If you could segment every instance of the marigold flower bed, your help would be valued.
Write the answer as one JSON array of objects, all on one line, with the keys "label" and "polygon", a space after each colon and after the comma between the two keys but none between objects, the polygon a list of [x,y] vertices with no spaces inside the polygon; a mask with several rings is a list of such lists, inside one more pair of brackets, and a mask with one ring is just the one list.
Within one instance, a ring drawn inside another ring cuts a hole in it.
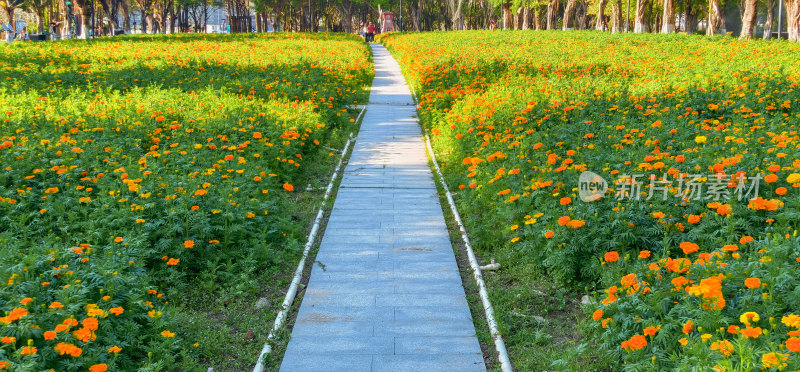
[{"label": "marigold flower bed", "polygon": [[[730,38],[702,38],[684,35],[610,35],[591,32],[463,32],[451,33],[392,34],[381,39],[396,56],[417,93],[421,120],[431,137],[447,177],[477,247],[517,273],[540,269],[573,287],[599,288],[590,313],[591,339],[608,358],[608,368],[707,370],[799,369],[800,363],[800,244],[796,229],[800,216],[800,138],[797,131],[800,120],[798,45],[781,42],[743,42]],[[608,189],[601,199],[582,201],[579,180],[584,171],[604,179]],[[501,322],[507,324],[508,314],[500,314]],[[513,335],[521,330],[505,329]]]},{"label": "marigold flower bed", "polygon": [[346,106],[367,100],[363,90],[372,78],[370,52],[357,37],[321,35],[276,35],[139,36],[92,41],[0,45],[0,275],[0,369],[23,370],[94,371],[180,368],[174,363],[193,356],[196,343],[175,331],[174,309],[165,293],[179,291],[201,276],[232,285],[240,278],[298,257],[307,221],[292,221],[296,200],[293,185],[311,182],[306,165],[331,159],[330,139],[352,131],[352,117]]}]

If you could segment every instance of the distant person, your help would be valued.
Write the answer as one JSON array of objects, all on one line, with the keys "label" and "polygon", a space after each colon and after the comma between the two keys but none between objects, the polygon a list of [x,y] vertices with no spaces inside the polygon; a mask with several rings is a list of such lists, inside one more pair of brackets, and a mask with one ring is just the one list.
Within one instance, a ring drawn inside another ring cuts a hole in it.
[{"label": "distant person", "polygon": [[372,22],[369,22],[368,26],[367,27],[367,34],[366,41],[369,42],[373,42],[374,40],[374,36],[376,29]]},{"label": "distant person", "polygon": [[491,18],[490,21],[489,28],[492,32],[493,31],[496,29],[496,22],[494,18]]},{"label": "distant person", "polygon": [[21,31],[17,35],[17,40],[21,41],[28,40],[27,26],[24,26]]}]

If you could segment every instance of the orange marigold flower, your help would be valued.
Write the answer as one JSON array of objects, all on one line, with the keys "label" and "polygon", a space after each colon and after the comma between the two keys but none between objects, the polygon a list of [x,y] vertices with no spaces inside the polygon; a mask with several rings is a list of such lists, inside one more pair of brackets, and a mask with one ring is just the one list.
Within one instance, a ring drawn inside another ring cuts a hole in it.
[{"label": "orange marigold flower", "polygon": [[724,216],[728,215],[732,213],[732,207],[728,204],[722,204],[717,208],[717,212],[720,216]]},{"label": "orange marigold flower", "polygon": [[689,242],[682,242],[681,244],[680,242],[680,247],[684,254],[690,254],[699,250],[699,246],[697,244]]},{"label": "orange marigold flower", "polygon": [[739,249],[737,245],[733,244],[728,244],[730,245],[725,245],[720,249],[725,252],[733,252],[738,250]]},{"label": "orange marigold flower", "polygon": [[9,367],[13,364],[9,361],[0,360],[0,370],[4,370],[9,368]]},{"label": "orange marigold flower", "polygon": [[24,346],[21,350],[21,355],[33,355],[37,354],[38,350],[36,347],[30,346]]},{"label": "orange marigold flower", "polygon": [[734,346],[730,341],[726,340],[719,340],[721,341],[716,341],[711,344],[710,349],[712,351],[716,351],[727,356],[730,356],[734,350]]},{"label": "orange marigold flower", "polygon": [[564,197],[560,199],[559,203],[562,205],[567,205],[571,203],[572,201],[572,199],[568,197]]},{"label": "orange marigold flower", "polygon": [[738,334],[740,329],[740,327],[735,325],[731,325],[727,328],[727,332],[731,334]]},{"label": "orange marigold flower", "polygon": [[788,350],[794,352],[800,352],[800,338],[796,337],[792,337],[788,339],[787,340],[785,344],[785,345]]},{"label": "orange marigold flower", "polygon": [[768,183],[773,183],[777,181],[778,179],[777,175],[773,174],[770,174],[764,177],[764,181]]},{"label": "orange marigold flower", "polygon": [[642,259],[645,259],[650,257],[651,256],[651,252],[648,250],[643,250],[639,253],[638,257]]},{"label": "orange marigold flower", "polygon": [[759,327],[750,327],[748,323],[748,325],[746,328],[740,330],[740,333],[743,337],[748,338],[752,338],[754,339],[759,337],[762,333],[762,329]]},{"label": "orange marigold flower", "polygon": [[113,346],[108,349],[108,353],[111,353],[116,354],[123,350],[119,347],[115,345],[116,346]]},{"label": "orange marigold flower", "polygon": [[171,338],[175,336],[175,333],[171,332],[167,330],[163,331],[162,330],[161,335],[164,337]]},{"label": "orange marigold flower", "polygon": [[622,348],[628,350],[639,350],[644,348],[647,344],[646,338],[642,335],[637,335],[633,336],[628,340],[622,342],[621,345]]},{"label": "orange marigold flower", "polygon": [[787,366],[786,360],[787,361],[790,354],[785,354],[776,352],[767,353],[762,355],[762,360],[761,360],[763,368],[781,368]]},{"label": "orange marigold flower", "polygon": [[592,316],[593,320],[597,321],[601,319],[603,315],[603,313],[602,309],[599,309],[595,311]]},{"label": "orange marigold flower", "polygon": [[661,325],[659,325],[656,327],[650,326],[645,328],[643,332],[645,336],[653,336],[661,329]]},{"label": "orange marigold flower", "polygon": [[11,323],[19,319],[28,315],[28,311],[24,308],[15,308],[10,312],[8,316],[2,317],[0,317],[0,323],[10,324]]},{"label": "orange marigold flower", "polygon": [[604,257],[604,261],[609,262],[614,262],[618,261],[619,257],[619,256],[618,252],[614,251],[609,252],[605,253]]},{"label": "orange marigold flower", "polygon": [[97,330],[99,325],[99,323],[98,319],[94,318],[85,318],[81,323],[83,327],[91,331]]},{"label": "orange marigold flower", "polygon": [[694,324],[692,320],[688,320],[683,326],[682,328],[682,332],[685,334],[687,334],[691,333],[694,327]]},{"label": "orange marigold flower", "polygon": [[0,342],[4,344],[9,344],[16,343],[16,337],[9,336],[5,336],[1,338],[0,337]]},{"label": "orange marigold flower", "polygon": [[563,216],[558,219],[558,224],[562,226],[566,225],[570,220],[570,217],[568,216]]},{"label": "orange marigold flower", "polygon": [[56,301],[56,302],[51,303],[48,307],[52,309],[59,309],[65,307],[61,303]]},{"label": "orange marigold flower", "polygon": [[654,212],[653,211],[652,216],[657,219],[661,219],[665,217],[665,214],[663,212],[657,211],[659,212]]},{"label": "orange marigold flower", "polygon": [[120,243],[124,240],[123,239],[122,237],[116,237],[114,240],[114,242],[119,243]]},{"label": "orange marigold flower", "polygon": [[761,280],[758,278],[747,278],[745,281],[745,286],[750,289],[754,289],[762,287],[761,286]]},{"label": "orange marigold flower", "polygon": [[179,264],[180,260],[181,259],[174,258],[170,258],[166,264],[169,265],[174,266]]},{"label": "orange marigold flower", "polygon": [[678,340],[678,341],[681,345],[686,346],[688,343],[688,341],[685,337]]},{"label": "orange marigold flower", "polygon": [[124,308],[122,307],[115,307],[110,309],[109,308],[109,312],[114,315],[117,316],[121,315],[124,311]]},{"label": "orange marigold flower", "polygon": [[195,245],[194,241],[192,240],[185,240],[184,243],[184,247],[188,249],[190,249],[194,247]]},{"label": "orange marigold flower", "polygon": [[61,355],[69,355],[75,357],[79,357],[82,353],[82,349],[72,344],[62,342],[58,344],[53,348]]},{"label": "orange marigold flower", "polygon": [[692,224],[696,224],[700,222],[701,218],[701,216],[699,215],[689,215],[687,219],[688,222]]},{"label": "orange marigold flower", "polygon": [[27,297],[22,300],[19,302],[23,305],[28,305],[33,299],[29,297]]},{"label": "orange marigold flower", "polygon": [[544,235],[545,237],[545,238],[549,239],[553,237],[554,236],[554,232],[552,231],[547,231],[547,233],[546,231]]},{"label": "orange marigold flower", "polygon": [[283,187],[283,189],[290,192],[294,190],[294,189],[293,185],[292,185],[287,182],[288,183],[284,183],[282,187]]},{"label": "orange marigold flower", "polygon": [[679,276],[677,277],[676,277],[671,280],[671,284],[675,287],[674,290],[680,290],[684,286],[690,282],[690,280],[683,276]]},{"label": "orange marigold flower", "polygon": [[56,338],[57,337],[57,333],[53,331],[46,331],[45,333],[44,331],[43,338],[46,340],[52,340]]},{"label": "orange marigold flower", "polygon": [[96,364],[89,367],[89,372],[105,372],[109,369],[108,368],[107,364],[103,363],[101,364]]},{"label": "orange marigold flower", "polygon": [[585,221],[581,220],[572,220],[567,223],[566,227],[570,229],[576,229],[581,227],[585,225]]},{"label": "orange marigold flower", "polygon": [[755,239],[751,236],[742,236],[744,237],[740,238],[739,242],[744,245],[745,244],[752,242]]}]

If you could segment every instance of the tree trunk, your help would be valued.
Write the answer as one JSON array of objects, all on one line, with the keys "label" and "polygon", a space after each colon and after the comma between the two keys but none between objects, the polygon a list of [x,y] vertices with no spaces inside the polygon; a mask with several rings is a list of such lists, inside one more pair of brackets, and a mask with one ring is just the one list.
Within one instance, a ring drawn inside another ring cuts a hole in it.
[{"label": "tree trunk", "polygon": [[707,36],[711,36],[719,32],[724,28],[724,21],[721,16],[721,8],[719,0],[709,0],[709,5],[707,26],[706,33]]},{"label": "tree trunk", "polygon": [[524,7],[523,10],[522,15],[523,19],[522,24],[522,30],[528,30],[530,27],[529,20],[530,16],[530,12],[528,7]]},{"label": "tree trunk", "polygon": [[788,40],[794,42],[800,42],[800,0],[785,0],[786,11],[787,27]]},{"label": "tree trunk", "polygon": [[575,28],[581,30],[586,30],[586,24],[588,13],[588,3],[583,0],[579,0],[577,4],[576,17],[576,23]]},{"label": "tree trunk", "polygon": [[663,11],[661,32],[666,34],[675,32],[674,27],[675,15],[673,7],[673,0],[664,0],[663,7]]},{"label": "tree trunk", "polygon": [[8,7],[7,4],[9,3],[3,2],[3,7],[8,17],[9,22],[12,29],[15,34],[17,32],[16,27],[16,22],[12,21],[14,20],[15,7]]},{"label": "tree trunk", "polygon": [[774,16],[774,0],[765,0],[767,12],[764,27],[763,39],[767,40],[771,38]]},{"label": "tree trunk", "polygon": [[754,31],[756,18],[757,14],[756,10],[757,2],[756,0],[746,0],[744,13],[742,17],[742,29],[740,35],[740,40],[752,40]]},{"label": "tree trunk", "polygon": [[512,26],[513,19],[512,18],[511,5],[513,5],[509,2],[502,4],[503,20],[503,29],[506,30],[510,29]]},{"label": "tree trunk", "polygon": [[464,30],[464,20],[462,12],[462,8],[464,0],[448,0],[448,6],[450,13],[452,28],[454,30]]},{"label": "tree trunk", "polygon": [[598,6],[597,19],[595,23],[595,30],[601,31],[605,31],[604,28],[604,13],[607,2],[606,0],[598,0]]},{"label": "tree trunk", "polygon": [[616,0],[618,1],[612,3],[612,15],[611,19],[612,23],[611,30],[612,33],[618,33],[622,32],[622,5],[621,0]]},{"label": "tree trunk", "polygon": [[577,0],[567,0],[566,6],[565,7],[563,19],[562,30],[566,30],[570,29],[570,25],[574,11],[575,7],[575,1]]},{"label": "tree trunk", "polygon": [[648,0],[636,0],[636,7],[635,20],[633,32],[636,33],[646,33],[645,16],[646,8],[648,4]]},{"label": "tree trunk", "polygon": [[534,30],[540,30],[541,17],[541,11],[539,7],[536,8],[531,10],[532,26]]},{"label": "tree trunk", "polygon": [[559,0],[551,0],[548,2],[547,13],[547,30],[557,29],[557,13],[559,6]]}]

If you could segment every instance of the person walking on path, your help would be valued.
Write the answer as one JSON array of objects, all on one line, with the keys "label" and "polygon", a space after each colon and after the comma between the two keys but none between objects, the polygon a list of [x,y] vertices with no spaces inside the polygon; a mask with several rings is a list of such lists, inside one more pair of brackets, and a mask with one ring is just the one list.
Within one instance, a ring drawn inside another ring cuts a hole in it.
[{"label": "person walking on path", "polygon": [[373,42],[374,40],[374,36],[376,29],[372,22],[369,22],[368,26],[367,27],[367,34],[366,41],[369,42]]}]

